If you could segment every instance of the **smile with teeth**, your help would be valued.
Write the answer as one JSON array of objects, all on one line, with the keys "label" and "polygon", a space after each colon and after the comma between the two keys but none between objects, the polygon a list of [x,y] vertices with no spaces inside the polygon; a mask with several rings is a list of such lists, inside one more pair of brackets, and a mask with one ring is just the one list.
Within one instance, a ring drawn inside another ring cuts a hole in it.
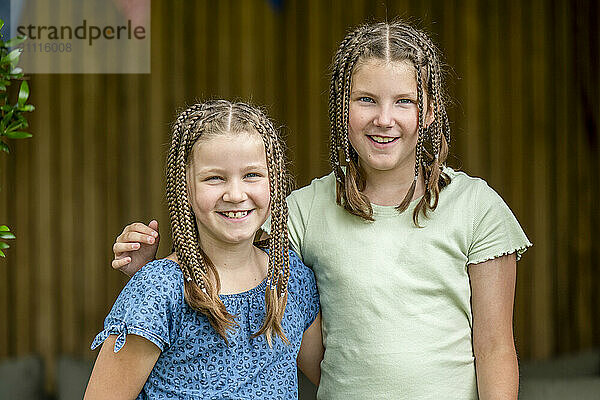
[{"label": "smile with teeth", "polygon": [[246,210],[242,211],[229,211],[219,212],[219,214],[231,219],[240,219],[245,217],[253,210]]},{"label": "smile with teeth", "polygon": [[399,138],[397,137],[386,137],[382,136],[368,135],[368,137],[372,140],[377,143],[384,144],[389,143],[394,141]]}]

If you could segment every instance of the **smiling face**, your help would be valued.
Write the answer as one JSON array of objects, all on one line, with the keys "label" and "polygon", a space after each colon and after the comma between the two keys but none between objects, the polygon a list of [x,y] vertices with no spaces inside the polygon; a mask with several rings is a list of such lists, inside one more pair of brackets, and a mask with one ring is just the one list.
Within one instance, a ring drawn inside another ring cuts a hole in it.
[{"label": "smiling face", "polygon": [[269,213],[270,193],[266,156],[263,141],[257,133],[226,133],[202,139],[195,144],[192,150],[191,160],[187,173],[187,178],[190,201],[196,218],[200,240],[203,247],[213,245],[252,244],[255,233],[265,221]]},{"label": "smiling face", "polygon": [[[413,174],[415,162],[415,150],[417,142],[418,114],[415,69],[410,61],[388,62],[376,58],[360,62],[352,77],[349,114],[349,141],[359,157],[359,162],[367,176],[376,171],[395,171],[406,170],[408,174]],[[426,113],[425,124],[431,122],[431,113]],[[428,103],[424,96],[424,104]]]}]

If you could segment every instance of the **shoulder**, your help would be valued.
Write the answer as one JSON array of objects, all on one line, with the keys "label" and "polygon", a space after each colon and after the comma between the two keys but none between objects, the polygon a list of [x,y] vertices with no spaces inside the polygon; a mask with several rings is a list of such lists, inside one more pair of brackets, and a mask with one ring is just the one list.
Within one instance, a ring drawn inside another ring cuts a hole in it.
[{"label": "shoulder", "polygon": [[444,167],[443,172],[450,177],[451,181],[450,185],[462,189],[472,189],[479,190],[480,187],[487,186],[487,182],[483,179],[478,177],[471,176],[462,171],[457,171],[450,167]]},{"label": "shoulder", "polygon": [[462,198],[468,201],[476,201],[481,199],[481,197],[498,197],[497,193],[492,189],[484,179],[477,177],[471,176],[462,171],[457,171],[449,167],[444,167],[443,172],[447,174],[451,180],[450,184],[441,193],[445,191],[455,200]]},{"label": "shoulder", "polygon": [[335,177],[333,173],[328,174],[328,175],[318,178],[313,179],[310,184],[299,189],[293,191],[289,196],[290,200],[298,202],[302,201],[311,200],[316,196],[323,195],[330,193],[335,193]]},{"label": "shoulder", "polygon": [[159,259],[151,262],[142,267],[130,280],[126,286],[131,290],[142,291],[149,295],[153,293],[157,294],[174,293],[178,293],[181,289],[183,285],[183,275],[177,263],[169,259]]}]

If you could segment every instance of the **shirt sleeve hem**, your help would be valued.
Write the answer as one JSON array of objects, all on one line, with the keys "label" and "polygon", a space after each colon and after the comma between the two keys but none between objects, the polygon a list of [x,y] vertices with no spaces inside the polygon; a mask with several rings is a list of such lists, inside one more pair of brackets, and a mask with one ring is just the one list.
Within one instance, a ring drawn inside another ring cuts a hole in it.
[{"label": "shirt sleeve hem", "polygon": [[136,326],[129,326],[124,322],[121,321],[120,323],[107,327],[96,336],[91,346],[91,350],[94,350],[102,344],[111,335],[117,335],[113,351],[116,353],[122,349],[126,342],[126,336],[129,334],[133,334],[144,338],[156,345],[162,352],[168,347],[168,343],[159,336],[149,330]]},{"label": "shirt sleeve hem", "polygon": [[313,316],[312,314],[308,320],[309,321],[306,325],[304,329],[304,332],[306,332],[314,322],[316,319],[320,311],[320,304],[316,309],[316,311]]},{"label": "shirt sleeve hem", "polygon": [[477,264],[488,261],[507,255],[511,254],[516,253],[516,261],[519,261],[527,249],[532,246],[532,242],[528,242],[520,247],[514,247],[504,251],[485,256],[480,256],[471,260],[467,260],[467,265]]}]

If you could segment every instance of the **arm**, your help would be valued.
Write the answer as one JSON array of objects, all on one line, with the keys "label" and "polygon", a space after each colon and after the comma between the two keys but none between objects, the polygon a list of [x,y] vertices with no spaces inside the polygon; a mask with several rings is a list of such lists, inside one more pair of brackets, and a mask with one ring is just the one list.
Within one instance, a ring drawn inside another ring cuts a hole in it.
[{"label": "arm", "polygon": [[127,340],[124,346],[118,353],[114,353],[113,349],[115,345],[116,335],[110,335],[103,344],[96,361],[83,400],[104,399],[134,399],[141,391],[160,354],[160,349],[154,344],[142,337],[133,334],[127,336]]},{"label": "arm", "polygon": [[322,341],[321,324],[321,314],[320,312],[308,329],[304,332],[299,352],[297,358],[297,363],[299,368],[312,383],[318,386],[320,379],[320,364],[323,358],[324,350]]},{"label": "arm", "polygon": [[512,322],[516,277],[516,258],[514,253],[491,260],[469,266],[469,274],[472,292],[473,334],[473,343],[479,396],[482,400],[495,399],[517,399],[518,391],[518,365],[514,343],[513,328]]},{"label": "arm", "polygon": [[112,267],[131,277],[144,265],[155,259],[158,248],[159,241],[158,222],[153,219],[148,226],[142,223],[133,223],[125,227],[121,234],[117,237],[113,247],[114,258],[112,262]]}]

